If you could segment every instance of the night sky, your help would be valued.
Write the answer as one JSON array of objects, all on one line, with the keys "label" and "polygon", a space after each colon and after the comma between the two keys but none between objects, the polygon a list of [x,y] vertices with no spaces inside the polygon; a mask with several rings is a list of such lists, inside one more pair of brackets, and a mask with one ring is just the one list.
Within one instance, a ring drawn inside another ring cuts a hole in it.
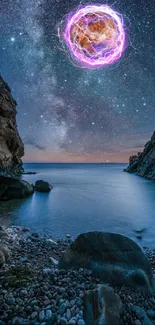
[{"label": "night sky", "polygon": [[[142,150],[143,146],[149,139],[155,127],[155,0],[119,0],[114,3],[110,0],[106,3],[123,16],[126,33],[126,48],[120,60],[112,65],[93,70],[76,67],[70,60],[66,52],[62,51],[61,44],[57,35],[57,29],[61,21],[67,13],[80,5],[78,0],[0,0],[0,71],[3,78],[7,81],[18,104],[17,109],[17,120],[19,131],[25,145],[25,156],[24,161],[62,161],[74,162],[78,161],[113,162],[127,161],[130,155]],[[92,1],[92,3],[99,3],[99,1]]]}]

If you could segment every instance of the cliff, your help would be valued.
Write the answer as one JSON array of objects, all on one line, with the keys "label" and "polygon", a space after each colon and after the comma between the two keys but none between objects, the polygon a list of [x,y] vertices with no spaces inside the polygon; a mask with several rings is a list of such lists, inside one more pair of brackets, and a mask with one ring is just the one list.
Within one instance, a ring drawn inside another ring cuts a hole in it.
[{"label": "cliff", "polygon": [[11,95],[11,91],[8,85],[4,81],[0,75],[0,174],[7,175],[14,175],[20,173],[22,170],[22,162],[21,158],[24,154],[24,146],[18,132],[16,121],[16,102]]},{"label": "cliff", "polygon": [[150,141],[146,143],[146,144],[142,153],[138,153],[138,155],[132,156],[129,159],[129,165],[125,171],[128,172],[133,173],[133,172],[140,176],[150,179],[155,180],[155,130]]}]

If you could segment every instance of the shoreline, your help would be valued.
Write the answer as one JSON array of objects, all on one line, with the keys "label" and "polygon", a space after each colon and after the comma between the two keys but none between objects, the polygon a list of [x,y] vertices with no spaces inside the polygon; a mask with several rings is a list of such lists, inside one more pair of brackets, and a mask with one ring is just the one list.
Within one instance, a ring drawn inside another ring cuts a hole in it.
[{"label": "shoreline", "polygon": [[[0,325],[32,325],[51,325],[63,324],[66,325],[87,325],[84,321],[84,311],[83,298],[86,290],[91,290],[96,288],[98,284],[104,284],[101,280],[91,277],[91,270],[59,270],[57,265],[60,258],[68,246],[72,241],[71,236],[68,234],[64,240],[62,239],[55,241],[48,235],[40,236],[36,233],[32,233],[28,228],[14,226],[6,228],[2,227],[0,235],[1,243],[7,245],[11,252],[11,256],[5,265],[0,270],[0,276],[1,280],[0,285]],[[150,325],[155,323],[155,294],[149,295],[137,292],[129,288],[121,287],[123,288],[114,288],[115,292],[119,295],[123,303],[124,309],[122,316],[122,325],[135,325],[144,323],[138,323],[138,319],[134,312],[133,307],[134,304],[143,308],[147,316],[151,321]],[[146,249],[144,252],[148,258],[155,277],[155,250]]]}]

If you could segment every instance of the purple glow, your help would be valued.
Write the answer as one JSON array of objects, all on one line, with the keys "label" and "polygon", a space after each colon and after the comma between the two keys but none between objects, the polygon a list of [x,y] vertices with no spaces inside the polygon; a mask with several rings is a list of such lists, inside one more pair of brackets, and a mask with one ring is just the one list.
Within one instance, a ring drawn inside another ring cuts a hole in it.
[{"label": "purple glow", "polygon": [[[105,65],[111,64],[118,60],[121,56],[124,49],[125,41],[125,35],[122,16],[116,12],[106,5],[87,5],[75,11],[70,13],[67,18],[64,30],[63,36],[72,56],[84,67],[99,67]],[[98,24],[98,26],[104,28],[104,32],[100,30],[90,31],[90,24]],[[81,46],[81,43],[78,43],[79,37],[81,37],[81,42],[85,42],[87,47],[85,48]],[[78,31],[80,31],[78,35]]]}]

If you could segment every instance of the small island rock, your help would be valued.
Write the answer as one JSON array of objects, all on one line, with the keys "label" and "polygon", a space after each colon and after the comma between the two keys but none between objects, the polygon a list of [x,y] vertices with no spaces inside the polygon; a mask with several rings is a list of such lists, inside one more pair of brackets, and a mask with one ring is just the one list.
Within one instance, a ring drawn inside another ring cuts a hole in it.
[{"label": "small island rock", "polygon": [[52,189],[52,185],[45,181],[41,180],[37,180],[35,183],[34,188],[35,191],[42,192],[48,192]]}]

